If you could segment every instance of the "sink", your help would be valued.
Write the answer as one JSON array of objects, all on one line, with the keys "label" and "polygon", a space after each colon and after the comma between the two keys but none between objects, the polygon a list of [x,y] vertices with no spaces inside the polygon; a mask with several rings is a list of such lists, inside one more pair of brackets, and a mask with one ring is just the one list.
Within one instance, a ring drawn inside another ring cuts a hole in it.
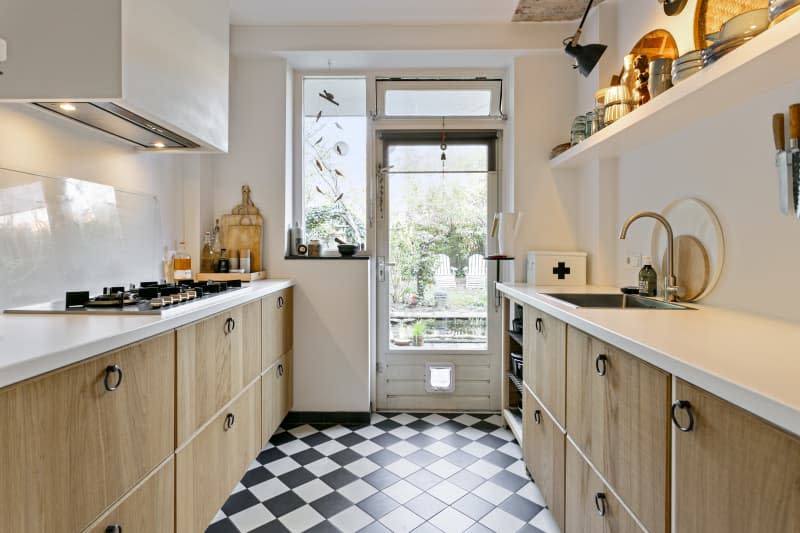
[{"label": "sink", "polygon": [[547,296],[577,307],[598,308],[643,309],[690,310],[691,308],[674,303],[657,300],[636,295],[616,294],[567,293],[569,294],[544,294]]}]

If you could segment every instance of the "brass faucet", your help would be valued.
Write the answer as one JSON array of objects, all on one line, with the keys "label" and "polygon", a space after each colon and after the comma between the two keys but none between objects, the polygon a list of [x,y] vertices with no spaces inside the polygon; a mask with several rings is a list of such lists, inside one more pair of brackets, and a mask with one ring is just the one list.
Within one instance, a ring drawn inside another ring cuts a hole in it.
[{"label": "brass faucet", "polygon": [[673,230],[669,222],[661,215],[657,213],[648,211],[646,212],[640,212],[630,216],[624,223],[621,230],[619,238],[623,240],[626,239],[627,232],[631,224],[635,221],[641,218],[651,218],[661,223],[665,228],[667,235],[667,272],[664,278],[664,301],[668,302],[678,300],[679,287],[677,285],[677,280],[674,274],[674,237]]}]

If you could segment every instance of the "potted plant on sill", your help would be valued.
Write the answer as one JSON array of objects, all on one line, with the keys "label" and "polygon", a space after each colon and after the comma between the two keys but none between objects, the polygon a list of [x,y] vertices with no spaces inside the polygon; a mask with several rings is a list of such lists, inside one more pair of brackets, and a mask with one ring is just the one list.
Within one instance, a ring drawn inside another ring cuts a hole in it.
[{"label": "potted plant on sill", "polygon": [[411,326],[411,333],[412,345],[416,347],[423,346],[424,342],[424,335],[426,326],[425,321],[419,320]]}]

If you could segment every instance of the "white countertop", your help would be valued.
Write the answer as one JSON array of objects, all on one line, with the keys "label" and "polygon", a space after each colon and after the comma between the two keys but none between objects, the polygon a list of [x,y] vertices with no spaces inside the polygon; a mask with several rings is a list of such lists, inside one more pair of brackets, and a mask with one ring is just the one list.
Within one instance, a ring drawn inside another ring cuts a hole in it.
[{"label": "white countertop", "polygon": [[229,294],[223,294],[186,307],[170,309],[162,315],[131,316],[27,315],[0,315],[0,388],[124,346],[207,317],[225,310],[263,297],[271,293],[294,285],[294,280],[263,280],[250,283]]},{"label": "white countertop", "polygon": [[668,372],[755,414],[795,434],[800,435],[800,324],[690,303],[691,311],[675,310],[577,308],[550,297],[544,293],[620,293],[618,288],[596,287],[538,287],[521,284],[499,284],[499,290],[510,297],[547,313],[603,341],[618,347]]}]

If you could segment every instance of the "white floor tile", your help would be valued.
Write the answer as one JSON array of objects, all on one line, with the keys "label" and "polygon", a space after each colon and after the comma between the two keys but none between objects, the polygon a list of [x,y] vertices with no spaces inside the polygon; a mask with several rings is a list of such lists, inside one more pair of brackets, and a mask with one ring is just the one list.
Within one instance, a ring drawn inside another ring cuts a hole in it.
[{"label": "white floor tile", "polygon": [[406,477],[411,474],[421,469],[421,467],[405,459],[399,459],[385,468],[396,475],[402,478]]},{"label": "white floor tile", "polygon": [[495,414],[485,419],[486,422],[499,426],[502,426],[504,422],[502,416]]},{"label": "white floor tile", "polygon": [[453,508],[448,507],[432,518],[429,522],[445,533],[462,533],[468,529],[471,525],[475,523],[472,519]]},{"label": "white floor tile", "polygon": [[476,440],[486,436],[486,433],[477,429],[471,427],[467,427],[457,432],[456,434],[471,440]]},{"label": "white floor tile", "polygon": [[314,449],[325,456],[329,456],[343,450],[347,448],[337,441],[331,440],[318,445],[314,447]]},{"label": "white floor tile", "polygon": [[371,439],[386,432],[374,426],[370,425],[371,426],[365,426],[355,431],[355,433],[367,439]]},{"label": "white floor tile", "polygon": [[253,486],[249,490],[252,494],[262,502],[266,501],[289,490],[289,488],[277,478],[273,478]]},{"label": "white floor tile", "polygon": [[545,508],[546,504],[544,497],[539,489],[533,482],[527,484],[517,491],[518,495],[533,502]]},{"label": "white floor tile", "polygon": [[472,442],[462,447],[461,450],[470,454],[476,457],[481,458],[493,451],[493,449],[489,447],[476,442]]},{"label": "white floor tile", "polygon": [[404,507],[399,507],[381,518],[380,522],[394,533],[408,533],[424,522],[423,519]]},{"label": "white floor tile", "polygon": [[366,440],[362,442],[351,447],[352,450],[359,454],[363,456],[367,456],[377,452],[383,449],[382,447],[375,443],[369,440]]},{"label": "white floor tile", "polygon": [[511,464],[507,468],[506,466],[506,470],[519,476],[524,478],[528,477],[527,471],[525,465],[522,461],[518,461]]},{"label": "white floor tile", "polygon": [[405,426],[401,426],[390,431],[389,433],[401,439],[407,439],[419,433],[419,432],[409,428]]},{"label": "white floor tile", "polygon": [[512,493],[512,492],[498,485],[491,482],[486,482],[475,489],[471,492],[474,494],[495,505],[498,505],[507,499]]},{"label": "white floor tile", "polygon": [[468,414],[462,414],[455,418],[454,417],[454,421],[458,422],[465,425],[470,426],[479,422],[481,420]]},{"label": "white floor tile", "polygon": [[388,447],[387,449],[392,452],[402,457],[409,455],[415,452],[420,448],[408,442],[404,441],[400,441]]},{"label": "white floor tile", "polygon": [[506,512],[501,509],[497,508],[490,512],[480,520],[480,523],[497,532],[516,531],[526,524],[525,522]]},{"label": "white floor tile", "polygon": [[510,442],[516,440],[513,434],[510,430],[503,428],[499,428],[491,433],[491,435],[495,436],[502,439]]},{"label": "white floor tile", "polygon": [[306,469],[318,477],[321,477],[326,474],[341,467],[335,462],[327,457],[324,457],[305,466]]},{"label": "white floor tile", "polygon": [[287,455],[292,455],[310,448],[311,447],[301,440],[297,439],[284,444],[277,447],[279,450]]},{"label": "white floor tile", "polygon": [[440,427],[436,426],[437,427],[430,428],[424,431],[423,433],[435,439],[440,439],[445,437],[451,434],[451,433],[444,429]]},{"label": "white floor tile", "polygon": [[271,472],[276,476],[279,476],[283,474],[296,469],[300,467],[301,465],[289,457],[285,457],[273,462],[263,466]]},{"label": "white floor tile", "polygon": [[502,470],[502,469],[493,464],[481,459],[470,465],[465,469],[476,474],[486,479],[490,478]]},{"label": "white floor tile", "polygon": [[293,489],[295,493],[308,503],[312,502],[334,491],[327,484],[318,479],[314,479],[306,483]]},{"label": "white floor tile", "polygon": [[271,521],[275,518],[264,505],[256,505],[231,516],[229,518],[240,531],[250,531],[259,527]]},{"label": "white floor tile", "polygon": [[450,505],[465,495],[467,492],[456,485],[445,480],[437,485],[428,490],[429,494],[437,498],[446,504]]},{"label": "white floor tile", "polygon": [[432,414],[423,418],[424,421],[434,425],[439,425],[449,420],[449,419],[445,417],[438,414]]},{"label": "white floor tile", "polygon": [[427,451],[436,455],[440,457],[444,457],[457,449],[445,443],[440,441],[438,441],[424,448]]},{"label": "white floor tile", "polygon": [[315,509],[308,505],[305,505],[283,516],[278,520],[291,531],[304,531],[323,521],[324,517],[318,513]]},{"label": "white floor tile", "polygon": [[359,477],[363,477],[371,473],[380,468],[378,465],[366,458],[362,458],[345,466],[345,468],[354,474]]},{"label": "white floor tile", "polygon": [[391,418],[392,421],[405,425],[409,424],[418,420],[418,418],[405,413],[398,415]]},{"label": "white floor tile", "polygon": [[334,526],[346,533],[354,532],[358,531],[374,521],[372,517],[358,507],[354,506],[346,509],[329,519]]},{"label": "white floor tile", "polygon": [[497,450],[508,455],[515,458],[520,459],[522,458],[522,451],[518,444],[514,442],[510,442],[503,445]]},{"label": "white floor tile", "polygon": [[322,430],[322,433],[333,439],[336,439],[352,432],[351,430],[340,425],[336,425]]},{"label": "white floor tile", "polygon": [[456,473],[462,470],[462,469],[455,465],[444,459],[441,459],[425,467],[427,470],[443,478],[447,478]]},{"label": "white floor tile", "polygon": [[389,496],[396,501],[402,504],[404,504],[422,493],[420,489],[405,480],[401,480],[396,483],[388,487],[383,489],[383,493]]},{"label": "white floor tile", "polygon": [[360,479],[359,479],[339,489],[338,492],[354,503],[358,503],[375,493],[378,491],[373,486]]},{"label": "white floor tile", "polygon": [[318,430],[311,426],[306,424],[288,430],[292,435],[298,438],[302,438],[318,432]]}]

